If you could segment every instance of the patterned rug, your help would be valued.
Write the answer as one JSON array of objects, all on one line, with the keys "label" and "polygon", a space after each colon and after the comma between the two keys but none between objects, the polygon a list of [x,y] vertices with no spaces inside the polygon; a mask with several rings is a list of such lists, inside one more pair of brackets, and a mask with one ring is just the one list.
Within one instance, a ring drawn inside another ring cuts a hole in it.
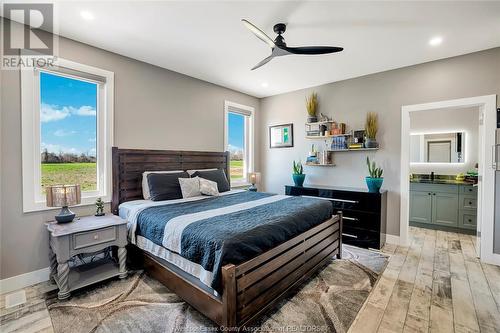
[{"label": "patterned rug", "polygon": [[[55,332],[186,332],[214,332],[215,324],[206,318],[161,284],[142,272],[135,272],[124,280],[111,280],[98,286],[74,293],[69,300],[60,301],[54,296],[46,301]],[[263,316],[254,329],[266,332],[301,331],[324,332],[347,332],[354,319],[371,291],[387,263],[387,257],[379,253],[345,245],[343,251],[343,259],[334,261],[305,283],[297,293],[281,302],[273,311]]]}]

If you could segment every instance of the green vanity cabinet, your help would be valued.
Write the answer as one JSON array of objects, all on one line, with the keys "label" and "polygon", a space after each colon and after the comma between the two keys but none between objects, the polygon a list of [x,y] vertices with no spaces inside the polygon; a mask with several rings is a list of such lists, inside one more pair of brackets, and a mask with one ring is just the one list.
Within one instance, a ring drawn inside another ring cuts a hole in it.
[{"label": "green vanity cabinet", "polygon": [[445,226],[456,227],[458,226],[458,205],[457,194],[450,193],[432,192],[432,223]]},{"label": "green vanity cabinet", "polygon": [[410,185],[410,212],[409,216],[410,224],[416,226],[427,227],[435,229],[452,230],[467,229],[472,230],[476,230],[477,188],[470,185],[454,184],[418,183],[412,182]]},{"label": "green vanity cabinet", "polygon": [[477,230],[477,187],[470,186],[466,185],[460,185],[459,202],[459,228],[466,229]]},{"label": "green vanity cabinet", "polygon": [[414,222],[423,223],[432,223],[432,197],[430,193],[423,191],[410,191],[410,221]]}]

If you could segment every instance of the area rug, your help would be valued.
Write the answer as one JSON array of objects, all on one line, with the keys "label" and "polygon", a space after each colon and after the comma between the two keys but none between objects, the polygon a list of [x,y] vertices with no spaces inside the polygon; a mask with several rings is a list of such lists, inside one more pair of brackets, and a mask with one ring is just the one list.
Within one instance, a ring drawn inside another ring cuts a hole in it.
[{"label": "area rug", "polygon": [[[216,328],[215,324],[206,318],[157,281],[142,272],[135,272],[124,280],[111,280],[93,288],[74,293],[69,300],[60,301],[54,296],[46,300],[55,333],[64,332],[169,332],[213,332]],[[344,246],[342,260],[334,260],[321,271],[306,282],[297,293],[284,300],[250,329],[265,332],[302,331],[323,332],[346,332],[349,328],[379,277],[387,263],[387,257],[379,253],[354,247]]]}]

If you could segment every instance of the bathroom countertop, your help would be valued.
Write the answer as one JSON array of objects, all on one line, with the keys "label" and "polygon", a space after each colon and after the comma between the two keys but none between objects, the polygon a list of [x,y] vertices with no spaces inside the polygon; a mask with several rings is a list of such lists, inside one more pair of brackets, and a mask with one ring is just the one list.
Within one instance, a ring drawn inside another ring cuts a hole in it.
[{"label": "bathroom countertop", "polygon": [[410,179],[410,183],[414,183],[433,184],[438,184],[459,185],[474,185],[474,183],[469,181],[461,181],[453,179],[436,179],[432,180],[428,179],[420,179],[416,178],[418,179]]}]

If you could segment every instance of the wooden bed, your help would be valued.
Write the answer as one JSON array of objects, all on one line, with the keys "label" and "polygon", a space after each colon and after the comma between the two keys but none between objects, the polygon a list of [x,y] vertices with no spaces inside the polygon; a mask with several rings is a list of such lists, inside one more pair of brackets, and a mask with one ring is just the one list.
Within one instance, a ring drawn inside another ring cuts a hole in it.
[{"label": "wooden bed", "polygon": [[[341,257],[342,216],[340,212],[321,224],[246,262],[226,265],[222,268],[222,277],[223,291],[221,297],[217,297],[163,264],[161,259],[141,250],[145,268],[149,274],[161,282],[199,311],[219,325],[234,328],[246,326],[263,314],[285,296],[329,262],[333,256]],[[166,170],[182,170],[215,168],[224,169],[229,176],[229,152],[209,152],[121,149],[114,146],[112,150],[113,168],[113,183],[112,212],[118,215],[118,207],[120,203],[132,200],[142,199],[142,175],[143,171]]]}]

